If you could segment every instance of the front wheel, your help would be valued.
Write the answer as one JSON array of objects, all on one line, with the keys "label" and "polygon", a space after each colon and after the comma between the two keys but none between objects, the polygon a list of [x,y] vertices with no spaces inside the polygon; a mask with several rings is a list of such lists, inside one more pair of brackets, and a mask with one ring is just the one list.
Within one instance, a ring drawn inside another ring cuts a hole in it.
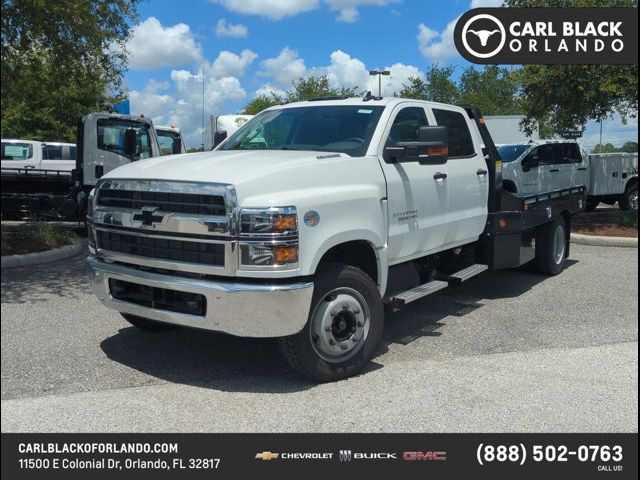
[{"label": "front wheel", "polygon": [[316,381],[323,382],[334,381],[355,375],[369,362],[382,338],[384,323],[384,312],[380,296],[376,284],[368,275],[358,268],[341,264],[327,264],[317,275],[309,319],[302,331],[295,335],[278,339],[281,351],[288,362],[295,370]]},{"label": "front wheel", "polygon": [[621,197],[619,201],[619,205],[621,209],[625,210],[629,210],[638,211],[638,188],[637,184],[636,184],[629,187]]},{"label": "front wheel", "polygon": [[568,247],[567,246],[569,235],[565,221],[561,219],[556,220],[538,228],[536,235],[536,247],[535,260],[536,268],[539,273],[550,275],[556,275],[562,272],[565,266]]}]

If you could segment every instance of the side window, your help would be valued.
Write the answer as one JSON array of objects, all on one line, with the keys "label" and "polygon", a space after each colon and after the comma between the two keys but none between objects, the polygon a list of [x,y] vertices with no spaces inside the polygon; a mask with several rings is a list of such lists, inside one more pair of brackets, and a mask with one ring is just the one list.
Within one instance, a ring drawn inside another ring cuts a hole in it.
[{"label": "side window", "polygon": [[531,159],[536,160],[539,165],[552,165],[554,162],[554,150],[552,144],[545,144],[537,147],[532,150],[526,158]]},{"label": "side window", "polygon": [[75,161],[77,158],[77,147],[75,146],[70,146],[69,149],[69,159]]},{"label": "side window", "polygon": [[149,127],[146,123],[117,119],[99,119],[97,122],[97,148],[103,150],[115,153],[119,155],[126,156],[125,151],[125,132],[132,129],[136,134],[136,151],[131,157],[135,160],[143,158],[147,158],[152,155],[151,140],[149,133]]},{"label": "side window", "polygon": [[563,164],[581,163],[582,161],[580,150],[578,145],[574,143],[570,143],[564,144],[558,143],[560,144],[554,144],[555,150],[555,159],[556,163]]},{"label": "side window", "polygon": [[434,107],[433,112],[438,125],[443,125],[448,127],[449,157],[465,157],[475,154],[475,149],[465,116],[458,112],[448,110],[436,109]]},{"label": "side window", "polygon": [[424,109],[420,107],[406,107],[398,112],[390,130],[387,142],[389,144],[399,142],[409,142],[418,141],[419,128],[428,125],[426,114]]},{"label": "side window", "polygon": [[25,160],[29,159],[33,157],[33,148],[31,144],[21,143],[6,142],[2,142],[1,149],[2,149],[1,156],[1,160]]},{"label": "side window", "polygon": [[43,159],[50,160],[59,160],[63,159],[63,147],[59,145],[52,145],[45,144],[43,147]]}]

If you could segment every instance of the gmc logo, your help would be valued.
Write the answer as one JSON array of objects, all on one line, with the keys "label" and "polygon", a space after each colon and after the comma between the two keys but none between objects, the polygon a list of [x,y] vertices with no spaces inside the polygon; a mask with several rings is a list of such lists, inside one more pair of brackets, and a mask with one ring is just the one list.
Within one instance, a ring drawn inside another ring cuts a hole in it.
[{"label": "gmc logo", "polygon": [[412,452],[403,452],[403,460],[410,461],[420,461],[424,460],[429,461],[442,461],[446,460],[446,452],[426,451],[428,452]]}]

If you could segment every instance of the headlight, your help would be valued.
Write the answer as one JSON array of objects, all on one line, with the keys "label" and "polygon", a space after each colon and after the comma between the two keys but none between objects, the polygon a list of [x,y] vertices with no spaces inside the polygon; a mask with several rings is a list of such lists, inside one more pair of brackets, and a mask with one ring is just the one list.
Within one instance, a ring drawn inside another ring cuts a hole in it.
[{"label": "headlight", "polygon": [[240,212],[240,231],[241,235],[256,235],[269,234],[288,235],[297,234],[297,215],[295,207],[272,207],[263,209],[242,209]]},{"label": "headlight", "polygon": [[298,228],[296,207],[280,207],[242,209],[239,216],[240,242],[240,262],[241,268],[249,269],[272,268],[291,268],[298,263]]},{"label": "headlight", "polygon": [[279,266],[297,263],[298,259],[298,247],[297,242],[294,244],[261,243],[245,243],[240,245],[241,259],[241,264],[247,266]]}]

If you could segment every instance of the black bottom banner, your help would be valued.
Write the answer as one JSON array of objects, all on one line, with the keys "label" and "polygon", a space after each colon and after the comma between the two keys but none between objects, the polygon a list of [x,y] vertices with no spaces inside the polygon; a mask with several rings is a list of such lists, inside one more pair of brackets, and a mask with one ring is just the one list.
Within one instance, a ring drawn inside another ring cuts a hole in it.
[{"label": "black bottom banner", "polygon": [[475,478],[557,478],[571,475],[577,478],[638,478],[638,434],[193,434],[7,434],[2,434],[2,476],[6,479],[53,478],[77,479],[124,478],[258,478],[275,475],[289,478],[294,475],[304,475],[314,478],[323,474],[338,478],[354,475],[368,475],[378,478],[396,475],[400,478],[462,478],[471,474]]}]

